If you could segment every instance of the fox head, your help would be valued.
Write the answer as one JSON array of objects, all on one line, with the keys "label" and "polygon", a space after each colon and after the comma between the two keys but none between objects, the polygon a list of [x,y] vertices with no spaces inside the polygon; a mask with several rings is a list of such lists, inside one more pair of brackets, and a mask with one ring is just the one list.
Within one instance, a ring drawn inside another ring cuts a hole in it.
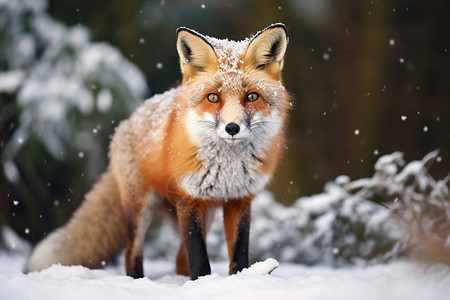
[{"label": "fox head", "polygon": [[279,23],[270,26],[259,32],[255,36],[239,42],[227,40],[221,40],[202,35],[190,29],[182,27],[177,30],[177,47],[183,79],[182,83],[184,103],[187,107],[185,117],[187,130],[193,142],[199,146],[204,146],[210,143],[218,143],[226,147],[230,145],[247,145],[251,143],[266,142],[272,139],[282,130],[290,104],[290,96],[281,83],[281,73],[288,40],[285,26]]}]

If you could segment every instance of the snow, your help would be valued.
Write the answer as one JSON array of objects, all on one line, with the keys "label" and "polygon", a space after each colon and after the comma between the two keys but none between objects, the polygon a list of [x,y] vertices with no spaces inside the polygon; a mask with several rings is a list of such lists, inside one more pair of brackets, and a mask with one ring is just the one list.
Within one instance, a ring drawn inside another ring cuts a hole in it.
[{"label": "snow", "polygon": [[66,299],[165,299],[274,299],[312,299],[316,300],[343,299],[407,299],[411,300],[428,299],[447,299],[450,292],[450,275],[448,267],[438,266],[427,269],[409,262],[399,262],[369,267],[356,267],[335,269],[327,267],[309,267],[296,264],[282,263],[270,275],[266,274],[279,264],[274,258],[256,264],[236,275],[227,276],[227,262],[212,262],[213,274],[191,281],[187,277],[175,275],[173,262],[158,260],[144,260],[146,278],[133,279],[124,275],[122,261],[116,266],[109,266],[102,270],[92,270],[79,266],[65,266],[55,265],[48,269],[40,272],[25,274],[21,272],[26,256],[0,252],[0,299],[6,300],[13,299]]},{"label": "snow", "polygon": [[17,183],[20,177],[20,173],[18,169],[15,164],[11,161],[5,161],[3,164],[3,170],[4,174],[9,181],[13,183]]},{"label": "snow", "polygon": [[[136,131],[140,131],[144,138],[142,143],[146,144],[151,143],[154,145],[159,145],[158,148],[162,146],[161,139],[164,137],[162,133],[165,126],[170,113],[179,108],[177,102],[174,100],[180,92],[180,86],[169,90],[161,94],[158,94],[148,99],[141,105],[137,109],[135,113],[131,116],[131,121]],[[143,155],[151,155],[150,151],[151,147],[145,147]],[[151,116],[158,116],[158,118],[154,118]]]},{"label": "snow", "polygon": [[15,70],[6,72],[0,72],[0,92],[5,92],[9,93],[17,89],[18,87],[21,83],[25,75],[24,71],[19,69]]},{"label": "snow", "polygon": [[385,155],[379,158],[375,165],[375,170],[382,171],[384,171],[389,174],[395,174],[397,171],[397,164],[402,165],[404,165],[403,156],[404,155],[400,152],[395,152],[389,155]]},{"label": "snow", "polygon": [[97,97],[97,108],[98,108],[100,112],[105,112],[109,110],[111,106],[113,101],[113,97],[111,93],[108,89],[104,89],[100,91]]},{"label": "snow", "polygon": [[400,182],[405,181],[409,178],[422,171],[424,166],[423,166],[422,162],[418,161],[411,161],[413,162],[408,163],[400,173],[396,175],[396,181]]}]

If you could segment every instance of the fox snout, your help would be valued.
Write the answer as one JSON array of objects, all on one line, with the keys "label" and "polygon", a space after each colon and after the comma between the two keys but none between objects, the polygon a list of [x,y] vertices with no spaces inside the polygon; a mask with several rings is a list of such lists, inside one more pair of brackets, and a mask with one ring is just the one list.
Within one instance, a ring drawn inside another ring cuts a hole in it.
[{"label": "fox snout", "polygon": [[247,138],[248,132],[247,120],[246,120],[243,107],[237,103],[228,103],[224,105],[221,111],[219,125],[217,129],[219,137],[223,139],[227,142],[234,143],[240,141],[242,141]]},{"label": "fox snout", "polygon": [[217,128],[217,130],[218,136],[227,142],[231,143],[235,143],[246,140],[249,136],[249,129],[247,123],[248,122],[244,119],[239,125],[237,122],[231,122],[227,123],[221,122],[221,123]]},{"label": "fox snout", "polygon": [[240,103],[235,103],[226,103],[221,110],[219,123],[218,130],[218,135],[226,141],[229,142],[236,142],[243,139],[247,138],[248,133],[248,129],[246,117],[244,109]]},{"label": "fox snout", "polygon": [[225,126],[225,130],[229,135],[234,136],[239,133],[240,129],[240,126],[232,121]]}]

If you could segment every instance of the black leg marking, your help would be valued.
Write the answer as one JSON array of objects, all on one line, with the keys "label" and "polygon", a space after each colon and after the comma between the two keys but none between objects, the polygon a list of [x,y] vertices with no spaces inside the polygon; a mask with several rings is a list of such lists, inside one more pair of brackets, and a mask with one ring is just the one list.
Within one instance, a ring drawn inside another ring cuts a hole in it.
[{"label": "black leg marking", "polygon": [[249,264],[249,241],[250,219],[250,213],[245,213],[241,218],[240,222],[238,226],[238,230],[235,245],[234,252],[232,260],[230,264],[230,274],[234,274],[239,271],[245,268],[248,268]]},{"label": "black leg marking", "polygon": [[134,266],[132,270],[131,271],[132,273],[128,275],[131,276],[136,279],[138,278],[142,278],[144,277],[143,270],[143,260],[142,256],[136,256],[134,259]]},{"label": "black leg marking", "polygon": [[211,271],[207,253],[206,245],[204,235],[204,231],[201,219],[194,213],[190,213],[192,214],[187,214],[185,219],[180,221],[185,224],[180,224],[182,229],[183,235],[183,239],[186,249],[188,258],[189,268],[191,279],[195,280],[200,276],[211,274]]}]

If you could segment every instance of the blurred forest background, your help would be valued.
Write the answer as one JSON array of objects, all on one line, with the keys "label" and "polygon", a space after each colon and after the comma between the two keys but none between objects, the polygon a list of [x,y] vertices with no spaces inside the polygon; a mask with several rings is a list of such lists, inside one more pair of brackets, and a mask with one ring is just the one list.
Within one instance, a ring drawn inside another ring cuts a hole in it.
[{"label": "blurred forest background", "polygon": [[432,150],[440,148],[438,163],[431,172],[442,178],[448,171],[450,156],[450,1],[376,0],[275,0],[271,1],[241,0],[214,1],[210,0],[141,0],[131,1],[109,0],[0,0],[0,150],[2,167],[0,171],[0,225],[8,224],[22,236],[33,242],[66,221],[106,166],[108,144],[115,126],[146,98],[175,86],[181,78],[175,44],[175,29],[180,26],[186,26],[210,36],[240,40],[275,22],[286,23],[290,40],[283,74],[285,85],[295,98],[295,108],[292,112],[285,154],[276,177],[270,187],[278,202],[288,205],[301,196],[320,193],[325,183],[344,173],[353,179],[372,176],[375,162],[380,155],[397,151],[404,151],[406,160],[419,159]]}]

